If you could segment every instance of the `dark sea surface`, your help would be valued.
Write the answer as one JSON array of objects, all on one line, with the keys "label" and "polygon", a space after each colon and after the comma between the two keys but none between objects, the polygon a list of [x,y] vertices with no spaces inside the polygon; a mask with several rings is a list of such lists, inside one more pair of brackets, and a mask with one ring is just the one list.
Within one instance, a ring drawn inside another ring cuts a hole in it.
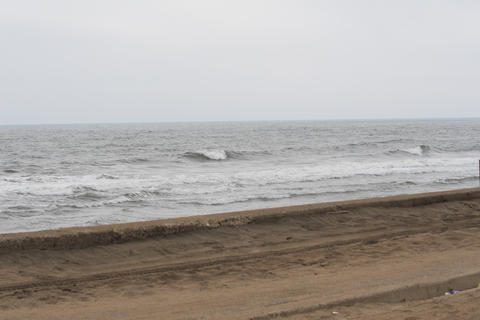
[{"label": "dark sea surface", "polygon": [[478,186],[478,160],[480,156],[480,119],[448,120],[256,122],[85,125],[17,126],[0,126],[0,233],[13,232],[158,219],[240,210],[400,194],[435,191]]}]

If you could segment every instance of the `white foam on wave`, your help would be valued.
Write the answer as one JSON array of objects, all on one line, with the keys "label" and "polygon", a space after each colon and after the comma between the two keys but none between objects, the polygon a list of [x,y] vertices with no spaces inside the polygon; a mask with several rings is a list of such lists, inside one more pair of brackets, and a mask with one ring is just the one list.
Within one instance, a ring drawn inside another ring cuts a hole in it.
[{"label": "white foam on wave", "polygon": [[186,152],[183,157],[185,157],[198,160],[209,160],[218,161],[225,160],[229,157],[227,151],[220,149],[204,149],[194,152]]},{"label": "white foam on wave", "polygon": [[[384,192],[382,188],[400,182],[414,179],[415,183],[427,184],[438,179],[467,176],[477,170],[478,159],[468,157],[439,158],[435,157],[403,157],[371,161],[360,161],[344,160],[305,164],[285,164],[254,166],[241,166],[233,162],[227,162],[232,166],[193,166],[179,171],[162,168],[131,172],[117,172],[116,179],[103,178],[99,173],[80,176],[41,176],[8,178],[0,179],[0,199],[12,199],[0,205],[0,210],[7,209],[16,203],[26,203],[40,210],[42,219],[49,216],[56,217],[62,211],[62,217],[70,217],[80,224],[87,218],[91,219],[95,214],[109,212],[124,212],[120,208],[132,209],[131,218],[145,219],[142,214],[168,207],[171,214],[175,214],[178,210],[190,210],[191,214],[197,213],[198,206],[206,206],[203,210],[210,212],[217,210],[238,209],[255,202],[275,201],[275,205],[288,204],[288,199],[304,197],[316,202],[320,194],[333,193],[337,194],[349,192],[352,197],[372,189],[378,193]],[[474,180],[463,180],[459,182],[467,185]],[[457,182],[445,180],[449,185]],[[149,211],[142,211],[142,208],[150,208]],[[49,223],[55,224],[55,217]],[[15,217],[5,217],[17,221]]]},{"label": "white foam on wave", "polygon": [[123,194],[140,195],[149,197],[162,196],[170,194],[194,194],[198,196],[207,193],[229,192],[243,186],[252,187],[279,184],[326,181],[330,179],[344,179],[364,175],[378,177],[399,174],[420,174],[432,172],[449,172],[453,174],[474,171],[478,160],[471,158],[411,158],[392,161],[362,162],[356,161],[342,161],[303,166],[299,165],[281,165],[273,167],[252,167],[240,170],[233,167],[207,172],[197,168],[180,173],[160,172],[142,175],[135,174],[119,176],[114,179],[98,179],[98,175],[72,176],[45,176],[34,178],[18,178],[14,180],[7,178],[0,180],[0,195],[10,193],[28,194],[38,196],[73,196],[83,190],[109,193],[119,195]]},{"label": "white foam on wave", "polygon": [[201,150],[203,151],[199,151],[199,153],[212,160],[226,160],[227,158],[227,154],[225,150]]},{"label": "white foam on wave", "polygon": [[426,154],[430,151],[430,147],[426,145],[422,145],[412,148],[405,149],[399,150],[413,155],[422,156]]}]

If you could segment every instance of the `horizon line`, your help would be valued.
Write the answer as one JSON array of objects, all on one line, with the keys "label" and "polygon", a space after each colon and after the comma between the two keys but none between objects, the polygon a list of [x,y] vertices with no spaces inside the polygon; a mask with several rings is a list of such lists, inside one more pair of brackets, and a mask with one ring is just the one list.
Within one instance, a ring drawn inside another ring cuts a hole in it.
[{"label": "horizon line", "polygon": [[129,122],[125,121],[111,122],[59,122],[32,123],[30,122],[24,123],[0,123],[0,126],[4,127],[13,126],[44,126],[77,125],[109,125],[132,124],[179,124],[186,123],[184,124],[193,123],[220,123],[224,122],[231,123],[260,122],[308,122],[331,121],[388,121],[397,120],[401,121],[410,120],[457,120],[480,119],[480,116],[462,116],[458,117],[396,117],[388,118],[390,117],[372,118],[337,118],[315,119],[271,119],[249,120],[177,120],[155,121],[137,121]]}]

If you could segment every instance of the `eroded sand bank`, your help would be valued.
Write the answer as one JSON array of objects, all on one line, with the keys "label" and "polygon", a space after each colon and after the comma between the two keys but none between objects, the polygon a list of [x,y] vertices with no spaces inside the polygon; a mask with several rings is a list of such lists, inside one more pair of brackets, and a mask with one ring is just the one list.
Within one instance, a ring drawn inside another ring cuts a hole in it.
[{"label": "eroded sand bank", "polygon": [[[268,319],[273,318],[318,319],[451,319],[452,315],[464,319],[480,319],[479,294],[475,289],[480,281],[480,188],[447,192],[290,207],[138,223],[0,235],[0,319]],[[462,291],[458,296],[442,296],[450,286]]]}]

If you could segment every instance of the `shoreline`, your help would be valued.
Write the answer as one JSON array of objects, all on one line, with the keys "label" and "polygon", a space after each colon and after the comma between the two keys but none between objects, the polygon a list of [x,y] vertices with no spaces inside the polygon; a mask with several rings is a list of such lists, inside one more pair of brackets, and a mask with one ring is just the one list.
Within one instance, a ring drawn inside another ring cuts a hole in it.
[{"label": "shoreline", "polygon": [[0,234],[0,253],[4,253],[17,250],[34,249],[62,249],[85,248],[101,245],[117,244],[182,233],[203,230],[208,230],[231,226],[237,226],[255,223],[264,223],[277,220],[286,216],[325,214],[365,207],[412,207],[444,202],[475,199],[480,197],[480,187],[472,188],[414,194],[409,194],[353,200],[318,203],[311,204],[220,213],[156,220],[92,226],[64,228],[27,232]]},{"label": "shoreline", "polygon": [[[0,319],[16,320],[89,319],[149,319],[154,318],[177,319],[288,319],[292,320],[323,319],[436,320],[453,311],[458,319],[480,319],[480,287],[480,188],[451,191],[237,212],[177,219],[0,235]],[[453,296],[443,295],[452,288],[461,292]]]}]

